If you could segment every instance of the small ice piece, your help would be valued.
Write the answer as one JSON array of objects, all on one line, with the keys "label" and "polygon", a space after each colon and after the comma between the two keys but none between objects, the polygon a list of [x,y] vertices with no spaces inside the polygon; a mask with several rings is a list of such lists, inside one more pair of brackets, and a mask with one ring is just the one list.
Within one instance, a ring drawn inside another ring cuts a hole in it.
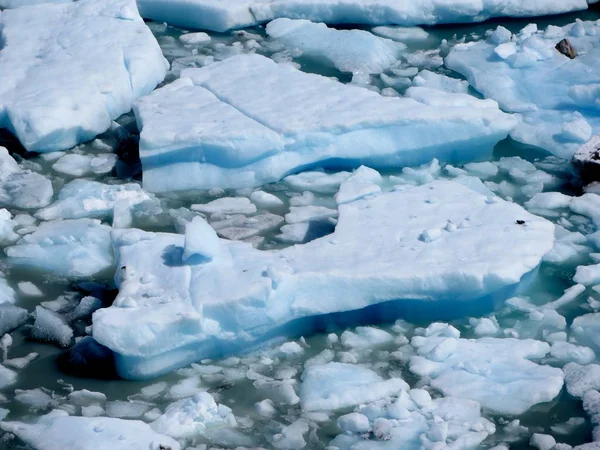
[{"label": "small ice piece", "polygon": [[201,32],[196,32],[192,33],[187,33],[183,34],[178,38],[181,42],[187,45],[192,45],[205,44],[211,41],[211,37],[207,33]]},{"label": "small ice piece", "polygon": [[55,343],[63,347],[67,347],[71,341],[73,335],[73,331],[60,315],[41,306],[37,306],[35,312],[35,321],[31,330],[31,336],[36,340]]},{"label": "small ice piece", "polygon": [[43,220],[68,219],[91,218],[111,217],[116,203],[125,204],[130,208],[140,203],[153,198],[153,196],[145,192],[138,184],[132,183],[109,185],[90,180],[77,179],[65,185],[59,193],[57,201],[36,213],[36,217]]},{"label": "small ice piece", "polygon": [[25,390],[15,389],[15,400],[22,404],[27,406],[33,410],[40,410],[48,408],[52,406],[56,406],[57,402],[50,395],[39,388],[29,390]]},{"label": "small ice piece", "polygon": [[19,281],[18,286],[20,293],[26,296],[33,297],[43,297],[44,295],[43,293],[34,283],[30,282],[20,282]]},{"label": "small ice piece", "polygon": [[34,267],[51,272],[60,276],[73,277],[89,277],[112,267],[114,263],[113,256],[113,250],[110,243],[110,227],[102,224],[99,220],[89,219],[79,219],[75,220],[61,220],[42,223],[33,233],[24,236],[13,246],[7,247],[5,251],[11,263],[20,266]]},{"label": "small ice piece", "polygon": [[69,312],[66,317],[69,322],[75,321],[88,318],[93,314],[93,312],[104,306],[101,300],[95,297],[87,296],[82,298],[78,304],[73,311]]},{"label": "small ice piece", "polygon": [[[303,197],[306,197],[307,201],[311,199],[314,200],[314,193],[323,194],[334,194],[339,190],[340,184],[351,175],[349,172],[337,172],[333,174],[329,174],[322,172],[312,171],[308,171],[295,175],[288,176],[283,180],[285,184],[298,191],[303,191]],[[311,201],[307,203],[303,201],[302,204],[291,205],[294,206],[307,206],[313,203]]]},{"label": "small ice piece", "polygon": [[118,400],[114,401],[106,402],[106,412],[109,417],[124,418],[130,419],[133,418],[141,418],[145,412],[149,410],[151,405],[147,403],[136,401],[123,401]]},{"label": "small ice piece", "polygon": [[291,341],[285,343],[280,346],[280,350],[284,355],[289,356],[295,356],[300,355],[304,353],[304,348],[300,346],[297,342]]},{"label": "small ice piece", "polygon": [[150,426],[140,421],[98,417],[76,417],[70,416],[64,411],[56,410],[37,419],[36,423],[12,422],[5,421],[0,423],[0,428],[7,432],[13,433],[26,443],[39,450],[63,449],[98,450],[100,445],[112,450],[136,450],[161,449],[180,450],[180,444],[171,438],[155,432]]},{"label": "small ice piece", "polygon": [[338,217],[338,211],[322,206],[309,205],[309,206],[290,207],[290,212],[285,215],[285,220],[288,224],[292,224],[315,221]]},{"label": "small ice piece", "polygon": [[277,448],[287,450],[299,450],[305,447],[307,444],[303,436],[309,431],[309,425],[307,421],[303,419],[299,419],[291,424],[283,428],[280,433],[273,436],[273,445]]},{"label": "small ice piece", "polygon": [[565,208],[569,208],[573,199],[571,196],[558,192],[543,192],[535,195],[529,200],[525,204],[526,207],[531,210],[542,209],[552,210]]},{"label": "small ice piece", "polygon": [[381,38],[363,30],[337,30],[333,28],[329,28],[323,23],[314,23],[307,20],[292,20],[284,18],[279,18],[267,24],[266,31],[269,36],[282,42],[290,49],[297,49],[301,51],[304,57],[312,58],[321,62],[325,62],[343,72],[372,74],[383,72],[395,62],[404,46],[388,39]]},{"label": "small ice piece", "polygon": [[225,197],[210,202],[206,204],[194,204],[191,206],[191,210],[209,214],[254,214],[257,210],[256,206],[246,197]]},{"label": "small ice piece", "polygon": [[302,376],[302,383],[300,393],[301,408],[306,411],[313,411],[334,410],[371,402],[393,395],[397,395],[400,391],[409,389],[407,383],[399,377],[385,380],[371,370],[363,367],[349,364],[331,362],[323,365],[312,366],[305,370]]},{"label": "small ice piece", "polygon": [[447,395],[475,400],[485,407],[499,414],[519,415],[538,403],[550,401],[558,395],[563,385],[563,374],[560,369],[536,364],[530,359],[541,359],[551,351],[548,343],[532,340],[485,338],[474,340],[460,339],[453,337],[460,334],[454,329],[450,338],[447,331],[451,326],[442,327],[438,324],[432,324],[427,329],[425,336],[414,336],[411,342],[418,354],[410,359],[410,371],[420,376],[431,378],[431,386]]},{"label": "small ice piece", "polygon": [[413,80],[413,86],[419,86],[446,92],[451,93],[461,93],[465,94],[468,93],[469,86],[467,81],[455,78],[427,70],[421,70]]},{"label": "small ice piece", "polygon": [[468,163],[463,166],[469,173],[478,177],[485,180],[496,176],[498,172],[498,167],[494,164],[490,162],[481,162],[479,163]]},{"label": "small ice piece", "polygon": [[[4,334],[12,331],[24,323],[25,323],[29,314],[27,310],[13,305],[9,303],[0,302],[0,335],[4,335]],[[0,298],[2,298],[2,291],[0,288]],[[0,282],[0,287],[2,286]]]},{"label": "small ice piece", "polygon": [[105,411],[103,407],[99,405],[93,404],[94,405],[87,406],[83,406],[81,409],[81,413],[83,417],[97,417],[105,414]]},{"label": "small ice piece", "polygon": [[442,230],[437,228],[433,229],[424,230],[421,234],[419,238],[422,241],[426,243],[430,243],[435,241],[441,238],[442,236]]},{"label": "small ice piece", "polygon": [[368,195],[372,195],[380,193],[381,189],[378,184],[382,182],[382,176],[375,170],[365,166],[361,166],[339,186],[340,188],[335,198],[337,205],[350,202],[363,198]]},{"label": "small ice piece", "polygon": [[252,193],[250,199],[254,204],[261,208],[268,209],[274,209],[282,207],[284,205],[283,201],[276,196],[272,194],[260,190]]},{"label": "small ice piece", "polygon": [[550,355],[560,361],[565,363],[572,362],[585,365],[591,363],[595,358],[595,354],[593,350],[588,347],[579,346],[565,342],[559,342],[561,341],[552,343]]},{"label": "small ice piece", "polygon": [[484,317],[479,319],[473,318],[469,320],[470,325],[474,327],[474,332],[475,336],[479,337],[486,336],[494,336],[498,334],[500,330],[500,327],[496,318],[492,316],[493,317],[489,318]]},{"label": "small ice piece", "polygon": [[591,286],[600,283],[600,264],[593,264],[595,265],[583,266],[578,266],[575,275],[572,280],[584,286]]},{"label": "small ice piece", "polygon": [[370,426],[369,419],[365,415],[355,412],[340,416],[337,421],[337,425],[343,430],[352,433],[362,433],[366,432],[370,430]]},{"label": "small ice piece", "polygon": [[[134,100],[152,91],[164,79],[168,65],[155,38],[140,16],[134,0],[116,0],[108,3],[103,0],[85,0],[60,4],[45,4],[8,10],[2,13],[2,41],[5,45],[0,56],[0,67],[13,69],[2,71],[1,77],[5,82],[0,88],[0,125],[10,130],[28,151],[47,152],[67,149],[86,141],[109,129],[113,120],[130,110]],[[28,45],[24,47],[17,43],[26,41]]]},{"label": "small ice piece", "polygon": [[359,349],[371,348],[390,342],[394,340],[394,336],[383,330],[372,327],[357,327],[354,332],[347,330],[342,333],[341,337],[341,341],[344,346]]},{"label": "small ice piece", "polygon": [[191,398],[181,400],[168,406],[164,414],[150,424],[152,429],[158,433],[170,436],[176,439],[188,438],[192,438],[205,433],[211,428],[218,427],[234,427],[237,425],[236,420],[231,411],[231,409],[224,405],[218,405],[210,394],[206,392],[201,392],[196,394]]},{"label": "small ice piece", "polygon": [[422,41],[427,40],[430,34],[422,28],[418,27],[412,27],[408,26],[404,27],[398,26],[380,26],[370,29],[373,33],[379,36],[401,42]]},{"label": "small ice piece", "polygon": [[529,444],[539,450],[552,450],[556,444],[556,440],[550,435],[537,433],[534,433],[531,438]]},{"label": "small ice piece", "polygon": [[571,325],[571,332],[573,336],[578,344],[591,347],[595,352],[600,353],[600,313],[592,313],[579,316],[574,319]]},{"label": "small ice piece", "polygon": [[562,367],[565,375],[565,382],[567,390],[572,396],[583,398],[584,394],[592,389],[596,390],[600,390],[600,365],[594,364],[582,365],[572,362]]},{"label": "small ice piece", "polygon": [[264,400],[256,403],[255,408],[258,414],[264,417],[272,417],[276,414],[276,410],[273,401],[269,399]]},{"label": "small ice piece", "polygon": [[206,260],[211,260],[222,254],[223,250],[220,240],[215,231],[203,218],[198,216],[194,218],[191,222],[187,224],[185,232],[185,240],[183,258],[184,262],[197,255]]},{"label": "small ice piece", "polygon": [[107,399],[105,394],[100,392],[95,392],[84,389],[82,390],[74,391],[69,394],[67,398],[70,403],[76,406],[82,406],[80,407],[89,406],[95,404],[105,403]]},{"label": "small ice piece", "polygon": [[118,159],[116,154],[109,153],[109,154],[90,155],[70,154],[64,155],[53,164],[52,168],[57,172],[75,177],[78,177],[90,174],[105,174],[111,172]]},{"label": "small ice piece", "polygon": [[39,354],[35,352],[31,352],[25,356],[17,358],[5,359],[4,361],[4,365],[19,370],[21,370],[28,366],[30,363],[39,357]]},{"label": "small ice piece", "polygon": [[17,221],[12,219],[12,214],[6,209],[0,209],[0,247],[2,247],[13,243],[19,239],[19,235],[14,232],[14,228],[18,225]]},{"label": "small ice piece", "polygon": [[502,26],[498,26],[491,34],[489,40],[494,44],[498,45],[506,43],[511,41],[512,36],[512,32],[506,28]]},{"label": "small ice piece", "polygon": [[[6,148],[0,146],[0,206],[16,207],[22,209],[34,209],[46,206],[50,203],[53,195],[53,189],[51,181],[47,178],[37,173],[27,170],[23,170],[18,164],[9,154]],[[1,122],[2,109],[0,110],[0,126]],[[3,93],[0,90],[0,99]]]}]

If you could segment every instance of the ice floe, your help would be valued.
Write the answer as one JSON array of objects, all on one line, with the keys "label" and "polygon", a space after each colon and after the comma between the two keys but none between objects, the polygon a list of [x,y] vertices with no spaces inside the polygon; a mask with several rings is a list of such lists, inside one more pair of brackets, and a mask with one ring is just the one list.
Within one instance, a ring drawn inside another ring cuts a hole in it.
[{"label": "ice floe", "polygon": [[[540,147],[564,158],[569,158],[595,133],[600,132],[600,115],[598,108],[600,77],[595,69],[600,53],[597,35],[600,31],[600,26],[595,22],[578,22],[561,27],[550,26],[544,30],[538,30],[535,24],[529,25],[515,35],[503,27],[498,27],[486,40],[461,44],[454,47],[446,59],[446,66],[464,75],[472,86],[487,98],[495,99],[503,110],[522,114],[522,121],[510,135],[515,140]],[[572,60],[554,48],[558,42],[566,38],[578,54]]]},{"label": "ice floe", "polygon": [[188,69],[182,72],[183,78],[139,100],[134,108],[141,133],[140,147],[144,187],[150,191],[159,192],[190,189],[231,188],[252,187],[275,181],[309,166],[324,165],[335,162],[357,167],[362,164],[378,167],[394,167],[424,163],[434,158],[453,161],[466,161],[488,155],[498,141],[502,140],[516,124],[516,118],[501,112],[494,101],[483,101],[462,93],[448,93],[433,88],[411,87],[406,98],[385,97],[366,89],[340,83],[318,75],[308,74],[258,55],[239,55],[200,69]]},{"label": "ice floe", "polygon": [[10,130],[27,150],[42,152],[68,149],[107,130],[113,119],[130,110],[135,99],[152,91],[164,78],[168,65],[154,37],[139,15],[135,0],[81,0],[73,3],[45,4],[6,10],[1,15],[3,48],[0,57],[0,75],[3,81],[0,91],[0,125]]},{"label": "ice floe", "polygon": [[[339,205],[339,221],[333,234],[300,246],[269,252],[255,250],[247,243],[210,239],[212,249],[201,248],[186,236],[133,230],[116,230],[112,233],[120,267],[116,278],[120,291],[112,307],[94,312],[93,337],[116,352],[121,376],[132,378],[150,377],[212,354],[235,349],[266,338],[280,329],[301,326],[295,319],[354,310],[392,300],[394,305],[410,304],[410,310],[418,311],[435,301],[439,312],[447,308],[468,308],[471,302],[486,304],[484,299],[506,294],[528,273],[534,270],[554,243],[553,224],[530,214],[517,205],[478,193],[459,183],[439,181],[421,186],[372,195]],[[423,232],[440,229],[436,240],[430,242],[422,238]],[[456,227],[446,227],[451,221]]]}]

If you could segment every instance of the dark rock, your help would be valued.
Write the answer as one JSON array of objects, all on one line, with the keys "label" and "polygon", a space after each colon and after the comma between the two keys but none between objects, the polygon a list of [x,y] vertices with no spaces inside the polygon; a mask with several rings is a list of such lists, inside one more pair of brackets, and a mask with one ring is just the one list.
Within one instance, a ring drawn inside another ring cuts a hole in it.
[{"label": "dark rock", "polygon": [[575,50],[568,39],[565,38],[559,42],[558,43],[555,48],[562,54],[570,58],[570,59],[574,59],[577,55]]}]

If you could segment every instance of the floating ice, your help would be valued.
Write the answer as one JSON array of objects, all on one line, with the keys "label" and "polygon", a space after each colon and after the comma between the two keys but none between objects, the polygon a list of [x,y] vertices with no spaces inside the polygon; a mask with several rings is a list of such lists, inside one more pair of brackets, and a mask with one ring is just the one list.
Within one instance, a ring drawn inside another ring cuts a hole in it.
[{"label": "floating ice", "polygon": [[499,414],[519,415],[523,413],[536,404],[553,400],[561,391],[563,384],[563,374],[560,369],[536,364],[531,359],[540,360],[550,352],[550,347],[547,343],[531,340],[484,338],[475,340],[461,339],[459,331],[449,325],[436,323],[429,326],[423,334],[412,339],[417,355],[411,358],[409,370],[418,375],[431,378],[431,386],[450,396],[475,400],[483,407]]},{"label": "floating ice", "polygon": [[307,20],[295,20],[280,18],[269,23],[265,29],[269,36],[282,42],[290,49],[302,51],[302,56],[328,64],[343,72],[357,72],[371,74],[381,73],[397,61],[403,46],[388,39],[381,38],[363,30],[338,30],[328,27],[323,23],[314,23]]},{"label": "floating ice", "polygon": [[0,147],[0,206],[6,206],[27,209],[39,208],[45,206],[50,203],[53,195],[53,188],[50,180],[41,175],[31,171],[21,169],[18,164],[9,154],[5,147]]},{"label": "floating ice", "polygon": [[160,22],[166,22],[183,28],[204,29],[221,32],[234,28],[242,28],[282,17],[294,19],[303,19],[334,24],[403,25],[480,22],[495,17],[532,17],[587,9],[587,0],[542,0],[534,2],[491,0],[468,0],[464,1],[432,0],[421,0],[408,2],[389,0],[323,0],[318,2],[302,0],[229,0],[225,2],[216,2],[212,0],[138,0],[141,16]]},{"label": "floating ice", "polygon": [[41,306],[37,306],[35,312],[35,321],[31,330],[31,335],[34,339],[45,342],[53,342],[63,347],[67,347],[71,341],[73,335],[73,331],[69,325],[65,323],[64,319],[58,314]]},{"label": "floating ice", "polygon": [[237,425],[235,418],[232,413],[230,408],[224,405],[218,405],[210,394],[206,392],[201,392],[196,394],[191,398],[181,400],[168,406],[164,414],[150,425],[156,432],[170,436],[176,439],[188,438],[192,438],[205,433],[207,429],[222,427],[233,427]]},{"label": "floating ice", "polygon": [[[571,158],[581,144],[591,137],[592,132],[600,133],[600,112],[598,108],[598,98],[600,91],[600,76],[595,69],[600,53],[597,35],[600,31],[600,26],[595,22],[577,22],[560,28],[554,27],[551,33],[539,31],[531,25],[525,28],[511,40],[510,31],[506,36],[498,34],[498,30],[485,41],[460,44],[454,47],[446,59],[446,66],[464,75],[472,86],[486,97],[497,100],[503,110],[523,114],[523,120],[510,135],[515,140],[540,147],[564,158]],[[571,60],[554,48],[563,38],[567,38],[579,54]]]},{"label": "floating ice", "polygon": [[[0,304],[9,303],[15,303],[16,294],[13,288],[8,285],[6,280],[3,275],[0,271]],[[0,315],[1,317],[1,312]],[[0,321],[1,323],[1,318]]]},{"label": "floating ice", "polygon": [[57,201],[37,212],[36,217],[43,220],[94,218],[103,218],[112,216],[113,210],[117,204],[128,209],[144,201],[152,199],[153,196],[145,192],[138,184],[132,183],[109,185],[94,181],[78,179],[72,181],[64,186],[59,193]]},{"label": "floating ice", "polygon": [[2,17],[2,41],[4,45],[0,57],[0,77],[3,81],[0,91],[0,125],[10,130],[27,150],[40,152],[63,150],[90,139],[108,129],[113,119],[129,111],[135,99],[150,92],[163,80],[168,66],[154,37],[140,17],[134,0],[81,0],[73,3],[45,4],[3,11]]},{"label": "floating ice", "polygon": [[420,27],[383,26],[373,27],[371,31],[375,34],[385,38],[403,42],[412,41],[421,41],[425,40],[429,37],[429,33]]},{"label": "floating ice", "polygon": [[70,448],[81,450],[137,450],[162,449],[180,450],[180,445],[173,439],[155,432],[150,426],[140,421],[100,417],[94,418],[68,416],[65,411],[55,410],[50,413],[39,418],[36,423],[31,424],[20,422],[1,422],[0,426],[3,430],[14,434],[28,444],[39,450],[65,449]]},{"label": "floating ice", "polygon": [[118,159],[117,154],[100,154],[95,156],[91,155],[68,154],[59,158],[56,163],[53,164],[52,168],[57,172],[72,176],[77,177],[89,174],[102,174],[109,173],[113,168]]},{"label": "floating ice", "polygon": [[303,380],[300,395],[302,409],[306,411],[335,410],[375,401],[398,394],[403,390],[409,390],[406,382],[400,378],[384,379],[371,370],[357,365],[331,362],[327,364],[309,367],[302,375]]},{"label": "floating ice", "polygon": [[[93,318],[93,337],[115,352],[120,374],[128,378],[150,377],[224,351],[234,350],[298,325],[292,320],[325,314],[356,310],[392,300],[390,314],[395,314],[393,305],[410,305],[410,311],[431,310],[431,302],[436,302],[436,311],[465,308],[495,296],[505,296],[525,275],[536,268],[544,254],[551,249],[554,241],[553,224],[525,212],[520,206],[500,200],[489,202],[488,198],[458,183],[440,181],[421,186],[375,195],[339,206],[339,222],[333,234],[300,246],[269,252],[255,250],[248,243],[220,241],[222,256],[211,261],[181,260],[186,244],[184,235],[145,232],[138,230],[114,230],[113,241],[121,268],[116,278],[120,291],[112,307],[95,311]],[[469,225],[452,232],[443,231],[440,239],[427,243],[418,240],[423,230],[445,225],[449,220],[459,224],[468,220]],[[526,220],[526,226],[515,224],[516,219]],[[305,319],[305,327],[316,319]]]},{"label": "floating ice", "polygon": [[279,180],[290,173],[314,165],[326,166],[331,161],[357,167],[362,164],[384,167],[421,164],[434,158],[463,161],[489,154],[496,143],[505,137],[516,124],[516,119],[501,112],[494,102],[479,100],[468,95],[444,93],[436,89],[410,88],[407,98],[389,98],[365,89],[340,83],[318,75],[303,73],[288,65],[280,65],[260,55],[239,55],[200,69],[189,69],[181,73],[183,78],[138,101],[134,108],[141,132],[140,153],[144,171],[144,188],[156,192],[191,189],[252,187]]},{"label": "floating ice", "polygon": [[42,223],[34,232],[23,237],[13,246],[8,247],[4,250],[12,264],[33,267],[52,272],[60,276],[73,277],[88,277],[113,267],[113,252],[110,242],[110,227],[92,219],[78,219],[74,220],[54,221]]}]

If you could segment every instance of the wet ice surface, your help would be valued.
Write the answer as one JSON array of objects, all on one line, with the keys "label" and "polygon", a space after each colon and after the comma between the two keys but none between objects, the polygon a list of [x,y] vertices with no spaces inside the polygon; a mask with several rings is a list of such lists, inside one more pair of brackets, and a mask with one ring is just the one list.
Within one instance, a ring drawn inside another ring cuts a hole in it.
[{"label": "wet ice surface", "polygon": [[[574,446],[600,438],[597,431],[600,382],[598,329],[600,301],[596,195],[583,193],[567,162],[503,140],[489,161],[450,166],[436,161],[417,167],[385,171],[371,177],[384,191],[422,185],[437,179],[458,179],[484,195],[511,200],[554,223],[556,243],[537,272],[512,299],[474,311],[440,311],[405,322],[381,313],[377,316],[333,318],[316,333],[277,339],[261,347],[227,357],[201,361],[150,381],[95,380],[75,377],[57,369],[57,355],[91,332],[91,313],[115,299],[112,278],[116,269],[107,237],[109,226],[184,234],[187,224],[201,214],[221,238],[241,240],[263,250],[283,248],[333,233],[338,219],[338,204],[372,192],[372,183],[339,190],[352,171],[310,171],[253,189],[197,191],[183,194],[152,195],[139,190],[140,166],[131,152],[133,118],[125,116],[107,134],[64,154],[15,156],[21,173],[41,174],[51,181],[53,196],[42,194],[42,185],[32,192],[38,195],[1,199],[8,213],[0,215],[0,240],[10,256],[0,259],[0,331],[12,337],[0,340],[2,401],[0,415],[8,414],[0,448],[45,448],[49,441],[35,440],[36,431],[49,431],[54,445],[83,447],[82,442],[102,438],[110,448],[133,448],[128,433],[145,437],[133,441],[142,448],[158,448],[162,444],[187,448],[231,448],[242,447],[326,449],[329,444],[341,448],[494,448],[527,449],[530,441],[540,448],[551,439]],[[436,77],[436,73],[450,74],[440,65],[446,50],[440,39],[471,34],[471,28],[428,29],[429,36],[411,31],[420,39],[406,39],[408,49],[396,64],[380,75],[353,78],[265,36],[263,29],[185,38],[189,34],[161,24],[149,23],[173,69],[166,82],[172,81],[182,68],[200,66],[238,54],[255,51],[281,61],[391,95],[402,95],[411,84],[456,92],[469,92],[463,80]],[[85,233],[66,232],[70,221],[83,221]],[[90,417],[84,427],[64,415]],[[111,378],[111,371],[91,369],[86,373]],[[473,30],[481,37],[488,24]],[[435,245],[436,232],[424,235]],[[507,355],[500,349],[513,343]],[[43,417],[55,408],[64,411]],[[194,246],[195,253],[211,250]],[[502,396],[514,402],[497,402]],[[435,320],[452,325],[432,325]],[[81,182],[82,176],[97,183]]]}]

